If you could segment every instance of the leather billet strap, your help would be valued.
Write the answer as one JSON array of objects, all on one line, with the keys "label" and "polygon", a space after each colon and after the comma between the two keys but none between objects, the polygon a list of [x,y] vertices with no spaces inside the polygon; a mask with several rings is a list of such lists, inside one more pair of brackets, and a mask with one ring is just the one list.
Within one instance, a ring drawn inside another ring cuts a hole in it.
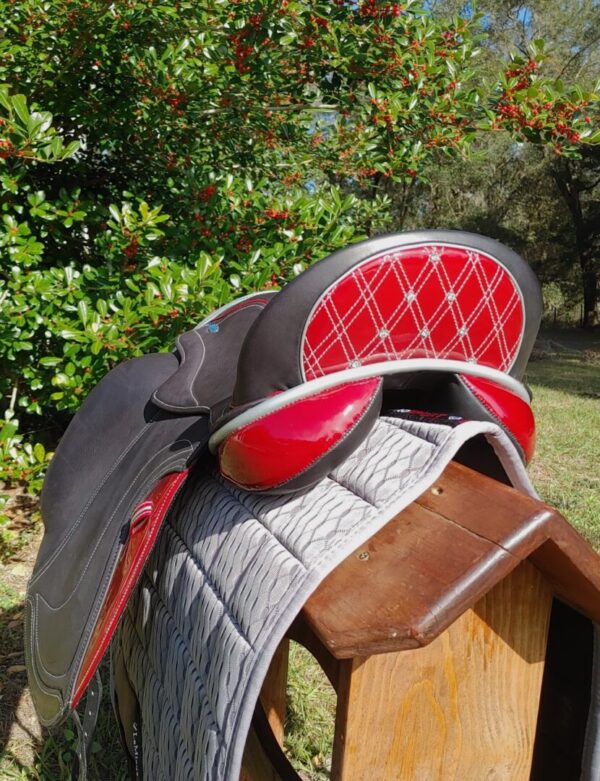
[{"label": "leather billet strap", "polygon": [[82,722],[77,711],[73,709],[72,716],[76,728],[77,738],[76,759],[73,764],[71,776],[72,781],[86,781],[90,754],[102,697],[102,685],[100,673],[96,670],[92,680],[88,686],[85,704],[85,710]]}]

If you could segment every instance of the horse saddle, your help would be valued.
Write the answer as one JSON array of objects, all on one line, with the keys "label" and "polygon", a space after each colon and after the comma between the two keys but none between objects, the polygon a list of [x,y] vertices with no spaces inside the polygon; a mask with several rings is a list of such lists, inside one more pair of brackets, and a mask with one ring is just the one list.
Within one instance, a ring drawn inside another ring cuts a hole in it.
[{"label": "horse saddle", "polygon": [[529,395],[521,380],[539,327],[542,300],[536,278],[521,258],[497,242],[460,231],[424,231],[379,237],[345,248],[307,269],[280,291],[254,293],[221,308],[177,340],[175,352],[146,355],[116,366],[92,391],[64,434],[48,471],[40,501],[45,532],[26,597],[26,659],[31,692],[41,723],[52,727],[74,711],[104,653],[167,512],[194,461],[204,458],[202,468],[219,470],[224,478],[249,491],[289,492],[306,489],[325,476],[363,441],[383,409],[399,415],[494,421],[508,433],[524,462],[532,456],[535,430]]}]

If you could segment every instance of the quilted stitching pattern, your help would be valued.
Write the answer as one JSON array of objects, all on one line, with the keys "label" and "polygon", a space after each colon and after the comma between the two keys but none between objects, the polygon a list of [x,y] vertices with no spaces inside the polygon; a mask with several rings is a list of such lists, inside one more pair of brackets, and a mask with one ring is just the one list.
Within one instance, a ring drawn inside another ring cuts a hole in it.
[{"label": "quilted stitching pattern", "polygon": [[308,324],[302,350],[305,377],[309,380],[332,372],[375,362],[403,358],[431,358],[464,360],[492,366],[507,372],[514,362],[521,342],[523,323],[523,306],[517,287],[507,271],[496,261],[482,253],[458,247],[428,245],[398,250],[366,261],[333,286],[319,301]]},{"label": "quilted stitching pattern", "polygon": [[[326,479],[307,492],[283,497],[244,493],[214,474],[190,479],[174,505],[115,638],[112,653],[122,657],[141,705],[144,773],[147,779],[227,781],[238,777],[245,738],[267,663],[279,640],[311,592],[332,568],[431,484],[465,439],[482,432],[494,440],[497,451],[512,463],[518,461],[511,443],[495,425],[469,423],[450,429],[445,426],[381,418],[360,448]],[[522,484],[528,486],[526,475],[521,474]]]}]

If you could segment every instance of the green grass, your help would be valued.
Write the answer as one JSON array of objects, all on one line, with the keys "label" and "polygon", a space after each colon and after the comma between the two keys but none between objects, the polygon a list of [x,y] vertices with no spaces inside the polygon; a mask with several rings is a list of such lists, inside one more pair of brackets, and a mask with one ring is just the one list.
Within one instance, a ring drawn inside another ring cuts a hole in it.
[{"label": "green grass", "polygon": [[[593,335],[575,331],[543,333],[543,348],[529,365],[527,379],[534,392],[534,406],[538,423],[538,441],[537,452],[530,473],[541,496],[556,507],[600,550],[600,333]],[[289,695],[286,730],[286,751],[305,781],[324,781],[329,778],[334,722],[335,694],[323,673],[308,652],[295,644],[291,644]],[[59,730],[55,736],[31,741],[25,751],[13,743],[6,744],[0,729],[0,781],[67,781],[72,735],[68,728]],[[118,781],[125,778],[125,765],[108,699],[106,695],[96,736],[98,748],[90,773],[90,781]],[[21,624],[14,619],[21,614],[23,593],[20,589],[0,585],[0,665],[7,656],[11,662],[22,646]],[[24,676],[9,677],[0,666],[0,710],[3,706],[2,730],[10,719],[5,707],[16,695],[24,691]],[[25,760],[33,752],[33,760]]]},{"label": "green grass", "polygon": [[329,777],[334,729],[334,718],[336,697],[333,688],[319,666],[308,651],[296,643],[290,643],[288,693],[288,702],[286,716],[286,737],[285,746],[287,754],[296,768],[307,781],[320,781]]},{"label": "green grass", "polygon": [[[538,435],[536,455],[530,469],[530,474],[542,498],[559,509],[565,517],[600,551],[600,338],[567,332],[550,334],[555,354],[528,364],[527,379],[533,389]],[[560,351],[559,345],[577,352]]]}]

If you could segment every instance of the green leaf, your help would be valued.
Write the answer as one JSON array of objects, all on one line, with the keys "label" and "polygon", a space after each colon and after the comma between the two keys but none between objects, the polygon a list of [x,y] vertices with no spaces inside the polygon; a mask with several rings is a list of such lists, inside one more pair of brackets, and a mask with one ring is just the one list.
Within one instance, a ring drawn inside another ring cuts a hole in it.
[{"label": "green leaf", "polygon": [[25,96],[21,94],[16,95],[12,96],[12,106],[16,114],[23,124],[27,127],[29,122],[30,115],[27,106],[27,102]]},{"label": "green leaf", "polygon": [[79,316],[84,326],[88,323],[88,308],[87,304],[84,300],[80,300],[77,305]]}]

